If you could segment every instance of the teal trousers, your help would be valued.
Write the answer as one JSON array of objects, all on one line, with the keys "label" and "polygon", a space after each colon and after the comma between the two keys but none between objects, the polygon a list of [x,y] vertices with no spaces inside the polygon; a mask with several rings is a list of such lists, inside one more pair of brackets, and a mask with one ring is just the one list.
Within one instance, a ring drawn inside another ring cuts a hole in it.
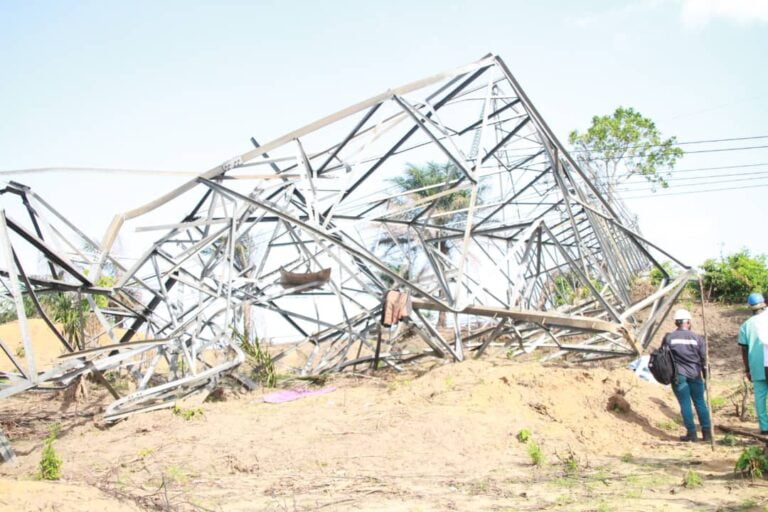
[{"label": "teal trousers", "polygon": [[764,380],[753,380],[753,386],[755,398],[755,408],[757,413],[760,430],[763,432],[768,432],[768,410],[766,402],[768,398],[768,381]]},{"label": "teal trousers", "polygon": [[705,385],[702,378],[692,379],[678,373],[676,380],[673,384],[673,391],[679,403],[681,410],[681,414],[688,434],[696,436],[696,429],[693,411],[694,406],[698,416],[702,431],[709,431],[711,425],[710,414],[705,399]]}]

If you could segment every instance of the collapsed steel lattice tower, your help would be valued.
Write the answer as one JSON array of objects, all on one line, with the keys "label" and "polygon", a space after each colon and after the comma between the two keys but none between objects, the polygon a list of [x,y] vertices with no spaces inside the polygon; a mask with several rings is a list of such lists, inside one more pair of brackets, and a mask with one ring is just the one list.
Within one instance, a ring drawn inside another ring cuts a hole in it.
[{"label": "collapsed steel lattice tower", "polygon": [[[576,352],[589,359],[632,356],[646,347],[690,276],[690,271],[672,282],[652,254],[668,255],[625,224],[588,170],[579,167],[551,131],[500,58],[489,55],[474,63],[390,90],[259,146],[218,166],[144,206],[115,217],[101,244],[89,239],[27,187],[9,183],[3,196],[19,197],[29,212],[28,226],[0,213],[0,247],[5,265],[0,280],[16,304],[26,351],[26,365],[0,344],[19,372],[6,374],[0,398],[30,388],[70,383],[77,375],[119,368],[135,379],[135,388],[109,405],[106,416],[113,420],[131,412],[166,406],[179,397],[208,385],[245,358],[233,333],[243,331],[244,317],[255,311],[266,333],[282,342],[273,356],[306,374],[337,371],[376,360],[394,368],[427,355],[462,360],[470,349],[480,356],[490,342],[504,336],[520,354],[541,347],[555,348],[553,355]],[[34,365],[34,342],[26,331],[22,295],[28,294],[43,317],[47,318],[37,296],[54,291],[81,294],[110,343],[75,351],[51,320],[46,320],[66,351],[59,364],[40,373]],[[129,267],[110,252],[121,229],[165,230],[165,234]],[[382,293],[394,287],[413,296],[413,314],[405,326],[387,329],[379,325]],[[445,181],[405,191],[392,181],[408,166],[429,166],[450,170]],[[14,243],[30,243],[49,264],[49,274],[32,276],[15,254]],[[630,296],[634,277],[655,265],[666,277],[656,292],[640,298]],[[155,226],[135,226],[150,213],[176,217],[178,223]],[[280,280],[286,271],[310,276],[298,284]],[[95,285],[104,274],[117,276],[115,286],[102,289]]]}]

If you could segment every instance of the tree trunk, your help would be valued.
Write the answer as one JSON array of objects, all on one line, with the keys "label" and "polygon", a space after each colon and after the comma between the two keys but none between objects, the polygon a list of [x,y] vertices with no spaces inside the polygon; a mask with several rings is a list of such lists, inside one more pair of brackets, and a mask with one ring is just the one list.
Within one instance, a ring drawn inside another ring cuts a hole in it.
[{"label": "tree trunk", "polygon": [[[447,313],[444,311],[440,311],[438,315],[438,319],[437,328],[445,328],[447,325]],[[447,257],[449,253],[449,249],[446,240],[442,240],[438,242],[438,248],[441,253]],[[443,299],[446,298],[445,294],[442,289],[439,292],[439,297]]]},{"label": "tree trunk", "polygon": [[252,344],[253,341],[252,336],[252,328],[251,301],[243,301],[243,312],[244,332],[244,337],[247,343]]}]

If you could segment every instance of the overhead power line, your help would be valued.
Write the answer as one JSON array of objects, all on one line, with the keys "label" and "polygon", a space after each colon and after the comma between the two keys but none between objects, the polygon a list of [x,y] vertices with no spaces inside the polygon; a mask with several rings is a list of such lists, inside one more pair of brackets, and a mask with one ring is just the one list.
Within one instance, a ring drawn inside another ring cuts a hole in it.
[{"label": "overhead power line", "polygon": [[[707,183],[707,180],[723,178],[728,178],[750,176],[754,179],[765,179],[768,175],[768,171],[759,171],[757,172],[722,174],[715,174],[703,176],[688,176],[676,178],[675,177],[665,180],[672,186],[678,182],[691,181],[698,183]],[[646,181],[639,181],[628,181],[617,184],[617,188],[643,188],[653,183]]]},{"label": "overhead power line", "polygon": [[650,198],[668,196],[686,195],[711,192],[719,192],[735,190],[751,189],[768,187],[767,183],[762,185],[751,185],[735,187],[728,187],[703,190],[698,190],[681,192],[677,192],[657,194],[652,194],[632,196],[620,196],[624,199],[635,199]]},{"label": "overhead power line", "polygon": [[[700,183],[692,183],[677,185],[676,188],[683,187],[692,187],[725,183],[744,182],[765,180],[768,179],[768,176],[764,176],[762,177],[755,177],[723,180],[711,181]],[[619,192],[626,191],[635,191],[640,190],[637,188],[617,188],[614,190]]]},{"label": "overhead power line", "polygon": [[[687,141],[681,141],[670,144],[673,147],[696,144],[709,144],[727,142],[732,142],[750,140],[768,139],[768,135],[761,135],[757,136],[735,137],[728,138],[710,139],[706,139]],[[666,145],[664,144],[651,144],[649,145],[643,145],[629,146],[625,149],[638,149],[650,147],[661,147]],[[593,149],[589,149],[571,148],[568,153],[589,153],[595,150]],[[531,150],[540,149],[540,146],[533,146],[529,147],[510,148],[514,151]]]},{"label": "overhead power line", "polygon": [[[678,146],[696,144],[703,144],[740,141],[749,140],[768,139],[768,135],[762,135],[758,136],[738,137],[729,138],[711,139],[706,139],[690,141],[682,141],[671,144],[671,146]],[[648,147],[658,147],[665,146],[665,144],[653,144],[649,145],[630,146],[626,149],[638,149]],[[589,149],[581,149],[575,148],[570,152],[589,152],[594,151]]]},{"label": "overhead power line", "polygon": [[768,166],[768,162],[764,163],[759,163],[747,164],[733,165],[713,167],[691,168],[687,169],[674,169],[670,172],[674,174],[685,172],[696,172],[714,170],[718,170],[733,169],[742,168],[757,167]]},{"label": "overhead power line", "polygon": [[[738,151],[768,148],[768,145],[760,145],[758,146],[750,146],[730,148],[724,148],[708,149],[688,151],[684,151],[684,155],[692,154],[721,152]],[[635,158],[635,155],[622,155],[615,157],[596,157],[584,158],[588,161],[597,161],[618,160],[631,158]]]}]

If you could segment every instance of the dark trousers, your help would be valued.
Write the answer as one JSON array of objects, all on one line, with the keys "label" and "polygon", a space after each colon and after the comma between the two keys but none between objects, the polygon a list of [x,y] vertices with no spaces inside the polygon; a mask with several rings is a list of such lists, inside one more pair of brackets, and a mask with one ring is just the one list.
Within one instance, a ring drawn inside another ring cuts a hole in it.
[{"label": "dark trousers", "polygon": [[694,379],[678,374],[677,378],[672,387],[675,395],[679,403],[684,423],[688,433],[696,434],[696,427],[693,413],[692,402],[698,416],[701,427],[703,431],[708,431],[711,425],[710,420],[710,416],[704,396],[704,392],[705,388],[703,379],[701,377]]}]

